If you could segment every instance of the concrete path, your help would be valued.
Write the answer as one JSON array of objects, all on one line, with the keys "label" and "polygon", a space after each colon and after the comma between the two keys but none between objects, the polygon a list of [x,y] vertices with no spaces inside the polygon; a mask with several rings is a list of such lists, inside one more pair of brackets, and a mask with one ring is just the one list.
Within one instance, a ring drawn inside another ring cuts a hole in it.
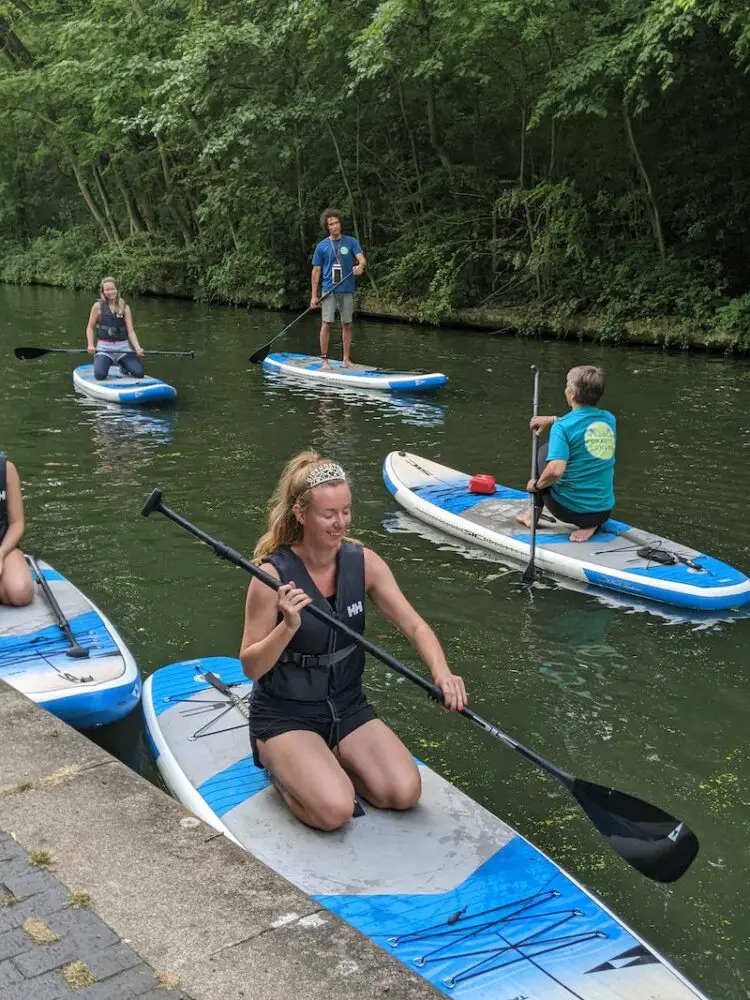
[{"label": "concrete path", "polygon": [[[6,835],[0,835],[0,1000],[52,1000],[73,995],[81,1000],[163,1000],[290,1000],[431,1000],[440,996],[431,986],[254,858],[193,816],[179,804],[91,742],[0,681],[0,826]],[[63,973],[78,978],[71,987]]]},{"label": "concrete path", "polygon": [[51,872],[39,866],[48,860],[45,855],[30,855],[7,833],[0,829],[0,1000],[48,1000],[76,996],[81,1000],[113,1000],[130,997],[146,1000],[190,1000],[182,991],[164,988],[175,982],[168,972],[154,972],[127,943],[90,909],[90,899],[85,892],[71,893]]}]

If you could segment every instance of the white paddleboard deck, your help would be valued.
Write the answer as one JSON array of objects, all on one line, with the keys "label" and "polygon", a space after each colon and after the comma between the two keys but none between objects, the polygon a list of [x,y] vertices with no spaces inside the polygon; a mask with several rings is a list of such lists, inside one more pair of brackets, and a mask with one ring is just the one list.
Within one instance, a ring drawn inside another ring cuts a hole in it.
[{"label": "white paddleboard deck", "polygon": [[359,364],[345,367],[341,361],[329,359],[329,367],[325,368],[321,357],[290,353],[271,353],[263,360],[263,368],[268,371],[313,382],[356,388],[394,392],[420,392],[436,389],[447,383],[447,376],[441,373],[416,371],[406,372],[395,371]]},{"label": "white paddleboard deck", "polygon": [[[610,518],[586,543],[569,542],[569,534],[575,527],[554,519],[541,521],[537,527],[535,561],[540,571],[646,599],[707,612],[734,609],[750,605],[750,579],[738,570],[706,554]],[[407,452],[391,452],[383,463],[383,479],[391,495],[413,516],[471,544],[478,545],[525,565],[530,553],[529,530],[516,521],[517,514],[528,511],[528,493],[499,485],[491,496],[469,492],[469,475]],[[670,566],[638,555],[638,549],[648,546],[673,555],[677,560]]]},{"label": "white paddleboard deck", "polygon": [[141,691],[141,678],[134,659],[118,632],[100,610],[74,585],[41,559],[38,564],[78,643],[90,651],[87,658],[74,659],[65,654],[70,647],[38,583],[32,603],[25,607],[0,606],[0,678],[55,715],[77,728],[90,728],[121,719],[139,703]]},{"label": "white paddleboard deck", "polygon": [[236,659],[213,657],[176,663],[158,670],[145,682],[143,704],[147,733],[162,777],[175,796],[198,815],[396,957],[446,995],[461,1000],[681,1000],[694,1000],[703,996],[663,959],[553,862],[501,820],[420,763],[424,795],[418,806],[406,813],[378,810],[363,802],[365,813],[334,833],[314,832],[295,819],[252,759],[246,723],[233,704],[204,680],[203,671],[213,671],[239,695],[247,697],[252,688]]},{"label": "white paddleboard deck", "polygon": [[167,402],[176,398],[177,392],[174,387],[160,379],[149,376],[136,379],[121,371],[116,364],[111,365],[107,379],[98,381],[94,378],[93,364],[84,364],[76,367],[73,372],[73,381],[76,389],[92,398],[127,405],[143,405]]}]

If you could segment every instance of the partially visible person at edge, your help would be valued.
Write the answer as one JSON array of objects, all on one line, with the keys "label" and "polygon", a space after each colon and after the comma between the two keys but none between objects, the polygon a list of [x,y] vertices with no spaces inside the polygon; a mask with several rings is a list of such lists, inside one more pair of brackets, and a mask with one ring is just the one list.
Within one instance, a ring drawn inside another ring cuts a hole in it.
[{"label": "partially visible person at edge", "polygon": [[111,277],[105,277],[100,284],[100,299],[91,307],[86,333],[88,352],[94,355],[93,366],[96,380],[103,380],[107,378],[111,364],[116,363],[130,376],[138,379],[144,377],[144,366],[141,359],[144,353],[134,330],[130,306],[120,296],[115,280]]},{"label": "partially visible person at edge", "polygon": [[[343,366],[351,367],[352,326],[356,285],[356,278],[364,273],[366,261],[361,245],[354,237],[342,235],[343,217],[337,209],[328,208],[321,215],[321,226],[329,235],[315,247],[312,264],[310,309],[321,305],[320,350],[324,368],[329,367],[328,358],[330,328],[338,311],[342,327],[343,353]],[[322,273],[322,296],[318,295]]]},{"label": "partially visible person at edge", "polygon": [[255,763],[267,769],[276,787],[294,815],[311,827],[328,831],[343,827],[355,812],[357,794],[377,808],[407,810],[421,798],[421,778],[409,751],[391,729],[379,720],[363,693],[362,680],[365,657],[363,648],[302,610],[311,604],[336,616],[360,634],[364,632],[366,594],[413,645],[442,691],[446,708],[458,711],[468,702],[463,680],[451,672],[437,637],[402,594],[389,567],[375,552],[346,537],[352,519],[350,489],[343,468],[309,450],[288,461],[271,501],[268,529],[255,547],[255,561],[283,584],[277,592],[254,578],[248,589],[240,657],[245,674],[256,682],[251,701],[250,737]]},{"label": "partially visible person at edge", "polygon": [[[614,475],[616,436],[616,421],[613,414],[597,406],[605,387],[605,375],[602,369],[590,365],[571,368],[566,377],[565,396],[571,411],[563,416],[533,416],[529,425],[538,436],[549,428],[549,442],[538,449],[537,478],[528,481],[527,490],[535,495],[535,514],[537,519],[544,505],[552,515],[562,521],[577,526],[570,536],[572,542],[586,542],[609,517],[615,504]],[[530,526],[529,514],[522,514],[517,518],[523,525]]]},{"label": "partially visible person at edge", "polygon": [[17,469],[4,453],[0,452],[0,604],[20,607],[30,604],[34,596],[34,587],[30,571],[22,551],[18,546],[24,532],[25,527],[21,486]]}]

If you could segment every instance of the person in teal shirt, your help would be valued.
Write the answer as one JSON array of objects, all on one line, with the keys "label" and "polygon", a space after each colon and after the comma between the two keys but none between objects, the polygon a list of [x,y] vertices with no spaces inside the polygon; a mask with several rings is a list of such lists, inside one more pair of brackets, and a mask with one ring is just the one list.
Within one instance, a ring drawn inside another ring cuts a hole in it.
[{"label": "person in teal shirt", "polygon": [[[549,443],[538,450],[537,477],[528,481],[527,490],[535,496],[534,509],[537,520],[545,506],[554,517],[576,527],[569,537],[572,542],[586,542],[609,517],[615,504],[614,475],[616,436],[616,421],[613,414],[597,406],[604,390],[605,376],[602,369],[592,366],[579,366],[568,371],[564,393],[571,411],[562,417],[550,416],[533,416],[529,425],[538,436],[549,428]],[[530,515],[521,513],[517,518],[523,525],[530,526]]]}]

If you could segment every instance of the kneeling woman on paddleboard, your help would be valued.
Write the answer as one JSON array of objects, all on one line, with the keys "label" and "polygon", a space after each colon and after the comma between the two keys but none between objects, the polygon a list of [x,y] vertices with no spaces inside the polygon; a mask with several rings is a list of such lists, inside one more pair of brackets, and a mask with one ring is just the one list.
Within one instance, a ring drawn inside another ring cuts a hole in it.
[{"label": "kneeling woman on paddleboard", "polygon": [[331,831],[344,825],[354,814],[356,793],[378,808],[409,809],[421,795],[420,776],[410,754],[398,737],[376,716],[362,689],[364,650],[313,616],[300,613],[310,603],[338,617],[356,632],[364,632],[366,596],[370,596],[383,614],[410,640],[443,693],[445,706],[459,711],[467,701],[463,680],[451,672],[436,636],[402,594],[389,567],[375,552],[345,538],[351,522],[351,495],[344,469],[309,450],[298,455],[287,464],[272,499],[267,532],[256,545],[255,560],[284,584],[277,593],[256,578],[249,584],[240,657],[245,674],[256,682],[251,701],[250,733],[255,763],[266,768],[287,805],[298,818],[312,827]]},{"label": "kneeling woman on paddleboard", "polygon": [[14,464],[8,460],[5,454],[0,451],[0,604],[15,606],[24,606],[30,604],[34,595],[34,586],[26,560],[18,545],[24,533],[24,523],[23,502],[19,475]]},{"label": "kneeling woman on paddleboard", "polygon": [[95,378],[99,381],[107,378],[111,364],[115,363],[130,376],[138,379],[144,377],[144,366],[141,359],[144,353],[134,330],[130,306],[121,298],[114,279],[106,276],[100,283],[100,298],[91,308],[86,333],[88,352],[94,355],[93,365]]}]

